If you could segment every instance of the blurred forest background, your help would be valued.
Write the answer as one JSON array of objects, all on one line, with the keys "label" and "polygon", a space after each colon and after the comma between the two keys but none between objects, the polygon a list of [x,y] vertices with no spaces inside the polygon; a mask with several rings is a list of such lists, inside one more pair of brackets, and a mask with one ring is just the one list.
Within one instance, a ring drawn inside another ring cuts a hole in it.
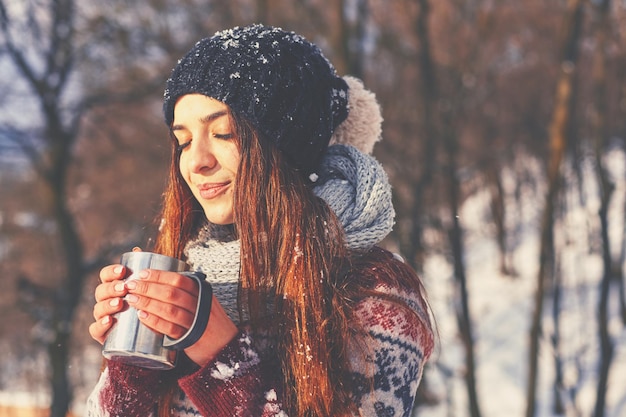
[{"label": "blurred forest background", "polygon": [[[354,74],[376,93],[384,113],[383,139],[374,152],[385,167],[394,187],[398,224],[384,245],[400,252],[424,277],[427,288],[432,284],[424,265],[436,254],[449,265],[449,300],[462,362],[455,370],[445,363],[447,332],[427,372],[418,399],[418,412],[445,405],[446,415],[478,417],[485,414],[484,393],[493,389],[476,376],[489,359],[476,360],[476,347],[482,337],[474,330],[482,317],[472,311],[473,285],[482,278],[467,271],[466,258],[469,245],[463,205],[480,195],[484,209],[475,228],[496,247],[493,257],[502,280],[525,281],[529,289],[519,358],[525,402],[518,415],[537,416],[542,354],[550,357],[549,415],[617,415],[626,400],[626,388],[609,384],[626,319],[623,265],[626,254],[624,169],[612,169],[609,160],[623,159],[626,134],[626,2],[605,0],[261,0],[0,0],[0,356],[0,391],[42,394],[52,417],[64,417],[69,408],[79,409],[99,372],[100,349],[87,335],[98,269],[135,245],[145,246],[152,236],[169,155],[167,133],[160,111],[164,82],[176,61],[199,39],[230,26],[261,22],[297,31],[319,45],[341,74]],[[565,339],[562,317],[579,306],[566,290],[573,280],[582,282],[577,291],[592,294],[581,337]],[[587,282],[563,254],[574,244],[596,261],[595,275]],[[517,262],[513,256],[530,224],[537,249]],[[463,387],[462,401],[437,385],[454,379]],[[583,383],[593,386],[591,406],[583,407],[579,397]],[[567,223],[574,211],[579,217],[575,233]],[[463,414],[451,412],[455,401],[461,401]],[[521,274],[518,265],[531,266],[532,273]],[[593,351],[592,363],[580,358]]]}]

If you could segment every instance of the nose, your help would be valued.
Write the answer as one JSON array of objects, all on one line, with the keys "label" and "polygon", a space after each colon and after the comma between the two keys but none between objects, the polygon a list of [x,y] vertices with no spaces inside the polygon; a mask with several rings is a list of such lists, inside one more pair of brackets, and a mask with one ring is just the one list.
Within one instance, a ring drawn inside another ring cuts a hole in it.
[{"label": "nose", "polygon": [[200,173],[214,168],[217,164],[217,160],[215,154],[209,141],[203,140],[192,140],[189,150],[189,169],[194,173]]}]

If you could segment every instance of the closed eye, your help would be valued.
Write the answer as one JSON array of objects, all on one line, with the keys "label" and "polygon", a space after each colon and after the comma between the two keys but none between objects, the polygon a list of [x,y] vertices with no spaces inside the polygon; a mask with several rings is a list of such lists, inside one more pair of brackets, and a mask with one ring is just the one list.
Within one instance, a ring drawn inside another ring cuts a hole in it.
[{"label": "closed eye", "polygon": [[218,139],[227,140],[231,139],[235,136],[234,135],[230,133],[224,134],[220,134],[214,133],[213,136]]},{"label": "closed eye", "polygon": [[176,147],[176,152],[179,153],[181,152],[191,144],[191,140],[188,141],[184,143],[180,144],[179,143]]}]

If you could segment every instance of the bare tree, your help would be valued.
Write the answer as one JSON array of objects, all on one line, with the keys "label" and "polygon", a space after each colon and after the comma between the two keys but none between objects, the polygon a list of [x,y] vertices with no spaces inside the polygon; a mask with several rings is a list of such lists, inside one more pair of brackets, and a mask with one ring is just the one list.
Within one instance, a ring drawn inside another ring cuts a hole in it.
[{"label": "bare tree", "polygon": [[429,27],[431,19],[431,3],[427,0],[419,0],[419,11],[413,26],[415,36],[420,43],[419,55],[417,64],[420,70],[421,88],[417,93],[422,101],[422,112],[416,116],[421,119],[423,128],[424,148],[423,168],[421,174],[414,184],[413,189],[413,203],[410,218],[410,232],[402,248],[412,266],[418,271],[423,262],[423,254],[422,225],[425,207],[421,203],[424,199],[427,187],[431,187],[434,180],[437,149],[439,134],[439,125],[436,120],[436,114],[432,105],[440,99],[432,48],[432,42]]},{"label": "bare tree", "polygon": [[[338,69],[340,72],[350,74],[358,78],[363,78],[364,74],[366,34],[367,28],[369,25],[369,9],[368,0],[357,0],[350,2],[343,0],[336,1],[337,13],[339,17],[339,31],[338,48],[340,59],[340,65]],[[347,3],[351,4],[350,11]]]},{"label": "bare tree", "polygon": [[469,401],[469,412],[471,417],[481,417],[477,392],[476,369],[473,329],[469,305],[469,295],[467,287],[467,278],[465,266],[465,253],[463,241],[463,230],[459,221],[459,209],[461,204],[460,195],[460,184],[457,176],[458,166],[456,161],[459,151],[457,142],[453,132],[446,132],[444,138],[444,145],[448,161],[447,170],[449,183],[448,188],[449,205],[451,225],[449,229],[449,237],[452,250],[454,269],[457,287],[457,307],[456,316],[459,330],[465,351],[465,363],[467,368],[464,375]]},{"label": "bare tree", "polygon": [[563,41],[563,57],[561,61],[561,70],[556,89],[555,105],[549,132],[550,154],[547,170],[548,189],[546,193],[541,225],[541,235],[539,267],[530,335],[526,417],[534,417],[536,408],[536,388],[538,372],[539,341],[542,331],[543,306],[546,287],[553,273],[554,257],[554,249],[553,222],[556,202],[561,188],[562,181],[560,171],[562,162],[567,144],[567,137],[570,126],[575,84],[575,71],[578,58],[578,52],[581,35],[584,3],[582,0],[568,0]]},{"label": "bare tree", "polygon": [[[147,63],[160,70],[158,57],[169,63],[174,60],[168,56],[180,42],[188,43],[183,31],[177,32],[178,38],[173,38],[165,20],[155,19],[147,22],[140,12],[132,15],[137,18],[126,26],[119,16],[107,15],[106,8],[115,4],[103,4],[99,10],[94,4],[82,3],[80,10],[75,0],[28,1],[21,4],[0,0],[0,58],[5,64],[10,63],[16,82],[2,87],[8,92],[25,100],[3,103],[5,109],[15,111],[16,103],[25,102],[24,117],[4,118],[0,122],[0,132],[26,155],[45,188],[39,197],[41,206],[49,208],[51,221],[54,226],[55,252],[61,259],[48,259],[44,261],[60,268],[48,268],[42,281],[49,290],[39,292],[50,298],[50,316],[46,323],[51,336],[45,339],[50,368],[51,405],[50,412],[53,417],[65,417],[72,400],[72,391],[68,373],[73,325],[88,273],[103,264],[111,254],[137,241],[139,234],[128,228],[121,243],[103,238],[100,246],[88,256],[82,234],[85,224],[76,214],[70,170],[75,166],[75,152],[85,117],[97,107],[113,103],[138,102],[151,95],[159,97],[165,71],[149,71]],[[22,287],[36,288],[38,284],[29,277],[21,277]],[[191,27],[206,19],[190,13],[187,17]],[[130,79],[138,82],[131,88],[121,86]],[[99,42],[93,42],[98,35],[103,35]],[[159,9],[155,7],[152,14],[158,15]],[[114,44],[118,49],[110,53]],[[125,58],[125,65],[117,65]]]},{"label": "bare tree", "polygon": [[[623,324],[626,325],[626,276],[624,273],[624,268],[623,266],[626,261],[626,222],[624,222],[623,227],[622,239],[620,243],[621,247],[620,256],[617,262],[614,264],[616,269],[615,273],[616,279],[618,279],[620,306],[620,313],[621,319]],[[626,201],[625,199],[622,210],[626,213]]]},{"label": "bare tree", "polygon": [[555,379],[554,384],[554,403],[553,410],[556,415],[560,415],[564,414],[565,408],[563,399],[564,383],[564,376],[563,363],[561,351],[561,318],[563,283],[563,277],[559,265],[561,260],[555,259],[555,277],[553,285],[552,304],[552,317],[554,325],[553,333],[551,338],[552,348],[554,352]]},{"label": "bare tree", "polygon": [[608,134],[608,127],[606,121],[607,93],[607,47],[610,30],[609,19],[611,0],[603,0],[596,6],[595,21],[595,37],[597,42],[594,59],[593,83],[594,93],[593,133],[595,141],[595,164],[597,180],[600,192],[600,208],[598,213],[601,231],[603,269],[603,275],[600,286],[600,297],[598,305],[598,322],[600,349],[601,353],[594,416],[599,417],[605,415],[607,387],[610,368],[613,358],[614,347],[609,331],[609,290],[613,280],[612,258],[609,237],[609,225],[608,210],[615,186],[609,176],[603,162]]},{"label": "bare tree", "polygon": [[79,119],[67,116],[61,107],[63,93],[67,85],[74,63],[73,49],[74,35],[74,3],[68,0],[57,0],[49,3],[51,22],[45,35],[49,40],[47,47],[43,52],[44,64],[43,72],[38,71],[37,65],[31,62],[17,44],[5,3],[0,1],[0,27],[4,36],[4,47],[21,76],[26,81],[36,97],[39,109],[45,121],[42,137],[45,146],[41,152],[28,144],[25,133],[16,138],[30,157],[34,167],[44,180],[48,188],[49,203],[53,210],[53,218],[58,230],[60,243],[63,249],[66,279],[54,294],[54,307],[52,321],[53,338],[48,343],[48,354],[50,358],[52,395],[51,415],[60,417],[66,415],[71,399],[67,370],[71,322],[82,291],[84,257],[82,244],[72,215],[67,205],[66,179],[73,146],[77,137]]}]

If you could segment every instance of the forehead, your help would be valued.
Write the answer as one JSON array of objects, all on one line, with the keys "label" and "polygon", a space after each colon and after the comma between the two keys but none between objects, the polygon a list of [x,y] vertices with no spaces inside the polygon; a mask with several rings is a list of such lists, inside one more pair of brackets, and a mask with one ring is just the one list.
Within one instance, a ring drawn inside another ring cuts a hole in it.
[{"label": "forehead", "polygon": [[210,97],[200,94],[187,94],[178,99],[174,108],[174,112],[173,129],[182,125],[187,125],[193,123],[209,123],[219,119],[223,119],[228,120],[229,110],[228,106],[221,102]]}]

